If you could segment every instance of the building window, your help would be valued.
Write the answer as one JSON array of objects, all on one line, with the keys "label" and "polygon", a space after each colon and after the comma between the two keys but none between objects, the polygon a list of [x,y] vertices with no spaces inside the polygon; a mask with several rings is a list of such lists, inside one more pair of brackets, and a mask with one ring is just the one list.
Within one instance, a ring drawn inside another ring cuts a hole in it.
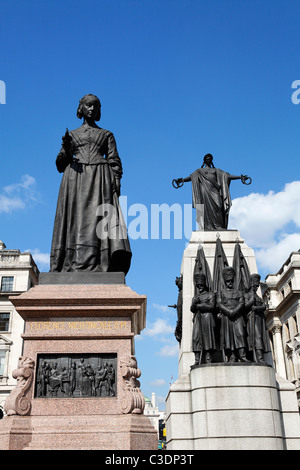
[{"label": "building window", "polygon": [[289,340],[291,339],[290,334],[289,326],[288,323],[284,323],[283,325],[282,332],[282,339],[284,344]]},{"label": "building window", "polygon": [[9,326],[10,314],[8,313],[0,313],[0,331],[9,331]]},{"label": "building window", "polygon": [[279,290],[279,295],[280,303],[284,298],[284,291],[283,288],[280,292]]},{"label": "building window", "polygon": [[4,350],[0,350],[0,376],[3,376],[4,375],[5,365],[6,351]]},{"label": "building window", "polygon": [[290,338],[293,339],[293,338],[297,333],[297,326],[295,321],[295,317],[293,316],[291,316],[288,321],[290,333]]},{"label": "building window", "polygon": [[296,314],[291,318],[293,318],[296,329],[296,334],[295,335],[299,332],[298,328],[298,324]]},{"label": "building window", "polygon": [[9,292],[13,291],[13,285],[14,277],[12,276],[3,276],[1,282],[1,291],[4,292]]}]

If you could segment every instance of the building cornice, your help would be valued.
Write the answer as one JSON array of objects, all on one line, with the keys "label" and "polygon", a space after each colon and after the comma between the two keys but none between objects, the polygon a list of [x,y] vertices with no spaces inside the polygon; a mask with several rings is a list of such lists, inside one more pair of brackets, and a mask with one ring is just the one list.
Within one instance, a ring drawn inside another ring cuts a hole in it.
[{"label": "building cornice", "polygon": [[278,303],[276,307],[271,307],[270,310],[276,310],[277,314],[279,314],[279,312],[283,310],[282,314],[283,313],[285,313],[289,307],[291,307],[295,302],[300,301],[300,290],[294,290],[290,292],[289,292],[286,297],[285,297]]}]

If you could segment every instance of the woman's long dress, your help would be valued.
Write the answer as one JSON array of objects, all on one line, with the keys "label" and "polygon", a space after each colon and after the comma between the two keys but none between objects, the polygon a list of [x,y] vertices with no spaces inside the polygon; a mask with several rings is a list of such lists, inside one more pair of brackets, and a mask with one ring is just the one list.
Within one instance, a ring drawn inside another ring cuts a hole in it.
[{"label": "woman's long dress", "polygon": [[231,205],[231,199],[229,190],[230,182],[229,174],[219,169],[214,169],[210,172],[205,171],[204,169],[200,168],[191,174],[193,197],[193,207],[197,209],[197,221],[202,229],[207,230],[222,230],[227,229],[228,223],[229,210]]},{"label": "woman's long dress", "polygon": [[84,124],[77,129],[70,132],[73,158],[70,163],[63,146],[56,161],[58,171],[64,171],[59,193],[53,233],[50,261],[50,271],[54,272],[69,271],[96,271],[105,272],[110,271],[127,273],[130,267],[131,253],[126,227],[122,215],[116,190],[115,177],[122,178],[122,165],[118,153],[114,136],[111,132],[97,126],[91,127]]}]

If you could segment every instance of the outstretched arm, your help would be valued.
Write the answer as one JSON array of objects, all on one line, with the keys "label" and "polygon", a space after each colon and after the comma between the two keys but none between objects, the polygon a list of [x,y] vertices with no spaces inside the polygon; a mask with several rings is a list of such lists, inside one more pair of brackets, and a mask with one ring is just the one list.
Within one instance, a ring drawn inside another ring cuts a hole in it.
[{"label": "outstretched arm", "polygon": [[238,176],[234,175],[230,175],[230,173],[228,177],[230,181],[231,180],[236,180],[241,179],[242,175]]},{"label": "outstretched arm", "polygon": [[178,188],[182,186],[183,186],[184,182],[190,182],[191,180],[191,176],[187,176],[189,177],[183,178],[173,179],[172,183],[173,187],[177,189]]},{"label": "outstretched arm", "polygon": [[[248,175],[245,175],[241,174],[240,176],[232,175],[229,174],[228,177],[229,181],[234,180],[240,179],[242,182],[242,183],[247,185],[251,184],[252,180]],[[246,182],[247,181],[249,182]]]}]

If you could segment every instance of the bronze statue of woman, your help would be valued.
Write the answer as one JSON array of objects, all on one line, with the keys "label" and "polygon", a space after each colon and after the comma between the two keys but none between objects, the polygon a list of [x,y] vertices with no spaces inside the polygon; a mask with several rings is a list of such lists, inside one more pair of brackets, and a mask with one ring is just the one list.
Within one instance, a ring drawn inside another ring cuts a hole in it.
[{"label": "bronze statue of woman", "polygon": [[[64,134],[62,147],[56,159],[56,165],[59,172],[63,173],[58,199],[54,226],[50,259],[50,272],[75,271],[122,272],[127,273],[130,267],[131,253],[127,232],[119,204],[120,182],[123,171],[114,136],[112,132],[98,127],[95,121],[99,121],[101,116],[101,104],[99,99],[94,95],[89,94],[84,96],[79,103],[77,114],[78,119],[84,118],[81,127]],[[99,233],[99,223],[104,222],[108,215],[107,222],[113,225],[113,237],[109,230],[104,233]]]}]

